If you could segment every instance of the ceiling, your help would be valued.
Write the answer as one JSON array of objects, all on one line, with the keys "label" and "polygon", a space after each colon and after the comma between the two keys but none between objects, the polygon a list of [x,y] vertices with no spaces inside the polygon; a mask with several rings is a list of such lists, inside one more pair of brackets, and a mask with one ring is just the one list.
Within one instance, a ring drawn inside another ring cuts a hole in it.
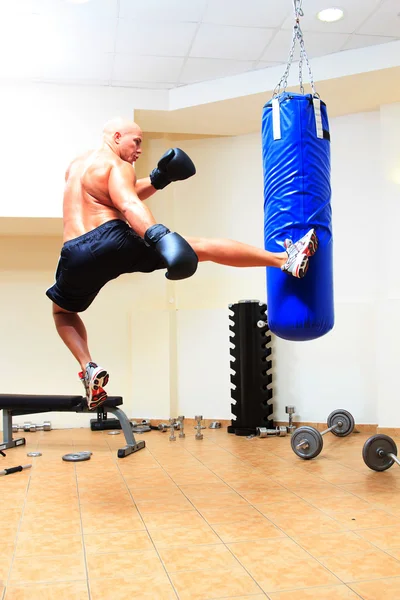
[{"label": "ceiling", "polygon": [[[0,75],[1,79],[28,79],[38,81],[116,86],[151,89],[169,89],[197,82],[212,80],[280,64],[286,62],[292,36],[292,0],[91,0],[80,5],[67,0],[0,0]],[[400,0],[303,0],[304,15],[301,22],[309,58],[400,40]],[[331,6],[340,6],[345,12],[345,18],[336,23],[328,24],[316,20],[317,11]]]}]

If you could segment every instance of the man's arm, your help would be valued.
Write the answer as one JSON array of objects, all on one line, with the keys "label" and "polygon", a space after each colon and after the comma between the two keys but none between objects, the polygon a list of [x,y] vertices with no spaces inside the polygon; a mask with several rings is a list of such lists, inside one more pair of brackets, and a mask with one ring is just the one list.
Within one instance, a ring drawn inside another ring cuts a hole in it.
[{"label": "man's arm", "polygon": [[147,199],[153,195],[157,190],[153,186],[150,181],[150,177],[148,177],[137,180],[135,186],[135,190],[140,200],[143,201]]},{"label": "man's arm", "polygon": [[122,213],[129,224],[145,241],[147,245],[155,249],[163,257],[167,270],[166,277],[172,280],[184,279],[193,275],[197,269],[198,257],[192,248],[185,239],[175,232],[171,233],[169,229],[161,224],[156,224],[154,217],[149,209],[140,200],[135,190],[135,176],[133,168],[129,163],[122,163],[113,167],[110,172],[108,185],[110,198],[116,208]]},{"label": "man's arm", "polygon": [[123,162],[112,167],[109,177],[108,185],[110,197],[115,207],[122,213],[129,224],[136,233],[143,238],[147,229],[156,223],[155,219],[149,208],[143,204],[137,193],[135,183],[135,175],[133,167],[128,162]]}]

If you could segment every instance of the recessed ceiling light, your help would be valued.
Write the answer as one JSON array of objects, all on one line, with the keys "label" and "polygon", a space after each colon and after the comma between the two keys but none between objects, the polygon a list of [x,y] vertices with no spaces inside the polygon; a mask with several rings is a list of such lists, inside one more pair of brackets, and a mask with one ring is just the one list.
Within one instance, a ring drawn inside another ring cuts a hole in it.
[{"label": "recessed ceiling light", "polygon": [[334,22],[338,21],[343,18],[344,14],[344,12],[341,8],[331,7],[333,8],[328,8],[320,11],[317,15],[318,19],[324,22]]}]

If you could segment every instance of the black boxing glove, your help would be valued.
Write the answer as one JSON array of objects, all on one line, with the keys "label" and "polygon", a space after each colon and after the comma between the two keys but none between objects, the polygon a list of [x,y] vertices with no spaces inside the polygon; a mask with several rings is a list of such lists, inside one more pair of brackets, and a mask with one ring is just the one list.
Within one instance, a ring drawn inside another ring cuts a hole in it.
[{"label": "black boxing glove", "polygon": [[147,229],[144,235],[144,239],[147,245],[153,248],[160,253],[166,263],[167,269],[166,277],[171,280],[178,280],[187,278],[191,276],[196,272],[198,263],[198,257],[192,248],[184,238],[175,232],[172,232],[162,224],[155,224]]},{"label": "black boxing glove", "polygon": [[189,156],[182,150],[178,148],[173,148],[168,150],[160,159],[157,166],[150,174],[151,183],[155,189],[160,190],[164,188],[173,181],[184,180],[192,176],[196,173],[196,168]]}]

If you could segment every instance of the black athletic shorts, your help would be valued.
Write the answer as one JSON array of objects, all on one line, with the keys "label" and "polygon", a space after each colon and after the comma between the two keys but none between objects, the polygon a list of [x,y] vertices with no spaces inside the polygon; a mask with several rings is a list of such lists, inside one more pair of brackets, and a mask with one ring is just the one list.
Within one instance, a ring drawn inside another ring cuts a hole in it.
[{"label": "black athletic shorts", "polygon": [[152,248],[147,246],[142,238],[126,223],[118,219],[114,219],[103,224],[95,229],[69,241],[63,245],[56,273],[56,283],[46,291],[46,295],[58,306],[72,312],[81,312],[87,309],[93,301],[100,290],[106,283],[122,274],[138,272],[149,273],[166,267],[161,255]]}]

